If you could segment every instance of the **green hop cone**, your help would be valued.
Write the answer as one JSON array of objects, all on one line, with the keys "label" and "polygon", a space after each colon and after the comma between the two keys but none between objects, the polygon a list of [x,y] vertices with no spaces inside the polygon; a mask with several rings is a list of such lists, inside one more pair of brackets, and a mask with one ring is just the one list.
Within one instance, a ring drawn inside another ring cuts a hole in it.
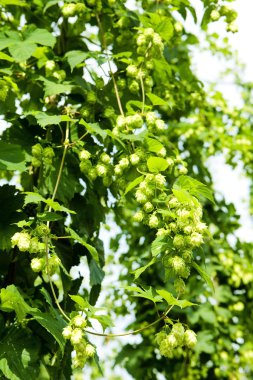
[{"label": "green hop cone", "polygon": [[197,343],[197,337],[196,333],[192,330],[186,330],[184,334],[184,341],[186,346],[190,348],[194,348]]}]

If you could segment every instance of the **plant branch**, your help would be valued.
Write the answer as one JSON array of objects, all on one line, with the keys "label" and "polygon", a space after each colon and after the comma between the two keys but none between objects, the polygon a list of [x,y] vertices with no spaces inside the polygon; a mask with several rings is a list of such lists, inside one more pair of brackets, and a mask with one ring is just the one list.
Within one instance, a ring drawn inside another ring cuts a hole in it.
[{"label": "plant branch", "polygon": [[134,335],[139,333],[149,328],[158,323],[162,320],[166,319],[167,316],[174,306],[175,305],[171,305],[166,311],[163,315],[156,320],[146,326],[139,329],[134,330],[129,332],[112,334],[108,334],[92,332],[92,331],[84,329],[84,330],[87,334],[91,334],[93,335],[111,338],[125,336]]}]

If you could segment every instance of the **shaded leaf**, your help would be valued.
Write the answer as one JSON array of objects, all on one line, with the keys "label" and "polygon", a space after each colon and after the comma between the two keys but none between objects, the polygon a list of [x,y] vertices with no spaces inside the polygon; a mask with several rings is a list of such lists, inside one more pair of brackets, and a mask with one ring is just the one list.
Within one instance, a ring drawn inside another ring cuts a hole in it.
[{"label": "shaded leaf", "polygon": [[38,380],[39,364],[39,359],[38,355],[39,351],[39,343],[36,337],[29,334],[27,329],[24,329],[15,327],[11,327],[11,328],[7,330],[7,334],[1,338],[0,345],[0,368],[5,378],[12,380]]},{"label": "shaded leaf", "polygon": [[141,267],[137,269],[130,273],[133,273],[134,275],[134,280],[135,280],[149,267],[153,265],[156,261],[156,260],[154,257],[149,263],[144,266]]},{"label": "shaded leaf", "polygon": [[26,169],[26,164],[25,166],[26,160],[25,153],[22,149],[21,146],[14,144],[10,144],[3,141],[0,141],[0,170],[8,170],[12,171],[17,170],[21,172],[25,171]]},{"label": "shaded leaf", "polygon": [[99,258],[98,253],[96,249],[97,248],[95,248],[89,244],[73,230],[72,229],[68,227],[66,230],[71,235],[73,239],[77,241],[87,249],[91,255],[94,260],[98,263],[99,263]]},{"label": "shaded leaf", "polygon": [[81,119],[79,123],[85,126],[88,132],[93,133],[93,134],[101,136],[103,140],[107,137],[107,131],[102,129],[97,123],[89,124],[82,119]]},{"label": "shaded leaf", "polygon": [[196,262],[193,262],[192,265],[204,280],[213,291],[215,290],[214,287],[214,285],[211,278],[208,273],[201,268]]},{"label": "shaded leaf", "polygon": [[92,259],[89,264],[90,274],[90,285],[92,286],[96,285],[100,285],[101,284],[103,279],[105,275],[104,271],[98,266],[97,262],[93,259]]},{"label": "shaded leaf", "polygon": [[0,299],[1,301],[0,308],[2,311],[9,312],[15,311],[18,321],[22,321],[26,316],[28,313],[30,314],[37,309],[35,309],[31,307],[27,304],[18,290],[15,285],[10,285],[5,288],[2,288],[0,294]]},{"label": "shaded leaf", "polygon": [[72,72],[75,67],[79,64],[83,62],[89,55],[89,53],[88,52],[84,52],[79,50],[73,50],[68,52],[67,52],[64,57],[66,59],[67,59],[69,66],[70,64],[71,72]]},{"label": "shaded leaf", "polygon": [[52,315],[48,313],[42,313],[42,312],[38,310],[38,311],[32,313],[33,316],[38,323],[43,327],[52,335],[59,345],[62,352],[63,354],[65,345],[66,342],[62,334],[63,329],[67,324],[62,317],[58,315],[57,317]]}]

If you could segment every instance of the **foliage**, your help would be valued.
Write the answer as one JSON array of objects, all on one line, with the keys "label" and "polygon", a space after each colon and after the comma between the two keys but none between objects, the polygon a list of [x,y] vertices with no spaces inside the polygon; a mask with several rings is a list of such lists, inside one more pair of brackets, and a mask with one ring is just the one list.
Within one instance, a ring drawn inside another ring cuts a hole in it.
[{"label": "foliage", "polygon": [[[0,173],[4,183],[0,190],[2,216],[0,226],[1,319],[0,368],[1,377],[13,380],[84,378],[80,369],[85,365],[91,369],[91,378],[103,378],[103,362],[99,363],[96,347],[104,339],[119,339],[123,335],[142,334],[139,343],[124,345],[114,358],[114,363],[122,366],[136,379],[223,379],[238,380],[251,378],[253,374],[252,358],[253,354],[251,319],[252,307],[252,245],[231,237],[240,225],[234,207],[213,194],[213,182],[206,163],[207,158],[224,151],[228,163],[234,167],[240,159],[248,176],[252,176],[252,110],[248,107],[253,85],[240,83],[246,105],[242,108],[231,108],[214,86],[208,92],[192,70],[192,50],[198,48],[199,38],[187,30],[188,18],[200,24],[205,42],[213,53],[232,58],[232,52],[226,42],[220,47],[218,34],[209,34],[209,25],[220,20],[230,32],[237,32],[236,14],[225,0],[202,0],[202,16],[188,0],[145,0],[136,2],[136,10],[131,10],[127,1],[106,0],[62,1],[30,0],[2,0],[0,4],[1,17],[0,50],[0,112],[7,124],[0,141]],[[113,322],[117,327],[117,317],[128,315],[130,309],[135,318],[126,331],[112,332]],[[106,237],[102,227],[107,225],[111,231],[110,247],[112,255],[105,254],[103,241]],[[121,284],[120,290],[113,282],[103,287],[104,278],[114,269]],[[89,286],[83,283],[82,266],[89,268]],[[94,330],[94,320],[101,325],[102,333]],[[103,300],[103,308],[96,306],[101,293]]]}]

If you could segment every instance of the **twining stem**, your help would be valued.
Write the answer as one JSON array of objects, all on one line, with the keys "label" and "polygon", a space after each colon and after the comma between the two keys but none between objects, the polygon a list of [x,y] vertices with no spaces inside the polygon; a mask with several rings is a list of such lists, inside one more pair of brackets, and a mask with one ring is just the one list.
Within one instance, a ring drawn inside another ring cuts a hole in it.
[{"label": "twining stem", "polygon": [[123,117],[124,115],[124,113],[120,98],[118,89],[117,85],[112,69],[110,59],[108,52],[108,49],[106,39],[104,33],[102,24],[98,15],[96,14],[97,23],[98,23],[101,32],[102,46],[103,50],[104,50],[107,57],[107,60],[111,77],[113,81],[113,84],[117,101],[119,109],[120,112]]},{"label": "twining stem", "polygon": [[158,323],[162,320],[166,319],[167,314],[171,311],[174,306],[175,305],[171,305],[166,311],[163,315],[153,322],[149,324],[144,327],[128,332],[124,333],[108,334],[99,333],[93,332],[89,330],[84,329],[84,330],[86,333],[98,336],[107,337],[109,338],[126,336],[133,335],[137,334],[149,328]]},{"label": "twining stem", "polygon": [[[69,128],[70,126],[68,121],[67,123],[65,137],[64,145],[64,149],[58,173],[56,182],[52,196],[51,200],[54,202],[60,182],[63,169],[66,155],[69,144]],[[57,306],[59,310],[65,318],[69,321],[70,321],[70,319],[64,311],[60,305],[57,298],[52,281],[49,268],[49,238],[47,235],[45,238],[46,253],[46,269],[49,282],[53,296],[54,299]],[[50,228],[50,221],[47,221],[47,227]],[[49,210],[50,213],[52,209],[50,205]]]},{"label": "twining stem", "polygon": [[140,75],[140,80],[142,95],[142,114],[144,113],[145,105],[145,90],[144,86],[143,79],[142,75]]},{"label": "twining stem", "polygon": [[49,251],[48,240],[48,236],[45,237],[46,253],[46,266],[47,274],[49,281],[50,286],[53,296],[55,302],[59,310],[65,318],[69,321],[70,321],[70,319],[64,311],[58,301],[54,288],[51,277],[49,269]]}]

